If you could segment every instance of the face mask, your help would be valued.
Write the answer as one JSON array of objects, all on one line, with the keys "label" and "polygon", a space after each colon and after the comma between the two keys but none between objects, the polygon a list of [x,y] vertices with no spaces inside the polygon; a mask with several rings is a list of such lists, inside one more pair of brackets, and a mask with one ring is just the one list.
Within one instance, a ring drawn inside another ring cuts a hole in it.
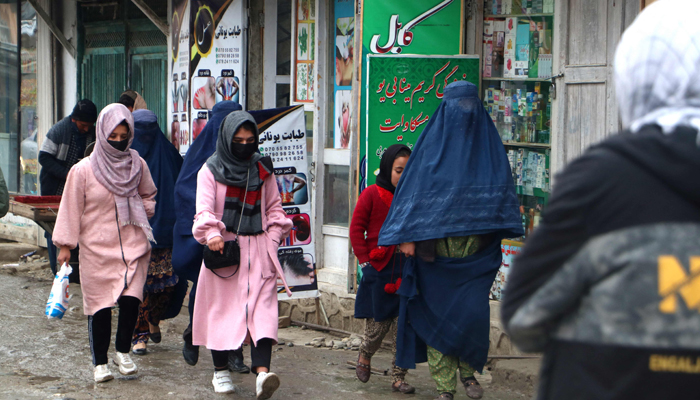
[{"label": "face mask", "polygon": [[231,150],[232,154],[236,157],[242,160],[248,160],[256,151],[258,147],[257,143],[246,144],[238,143],[232,143]]},{"label": "face mask", "polygon": [[114,141],[108,140],[108,143],[114,148],[122,152],[126,150],[128,145],[128,139],[124,139],[126,140],[118,141]]}]

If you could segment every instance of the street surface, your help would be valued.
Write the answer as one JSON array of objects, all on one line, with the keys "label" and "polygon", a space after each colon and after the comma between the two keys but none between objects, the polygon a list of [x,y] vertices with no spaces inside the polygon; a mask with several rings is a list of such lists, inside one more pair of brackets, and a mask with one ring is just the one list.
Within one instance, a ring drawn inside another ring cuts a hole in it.
[{"label": "street surface", "polygon": [[[138,374],[129,378],[121,377],[115,365],[109,364],[116,380],[95,386],[87,333],[87,319],[82,312],[82,301],[79,286],[71,284],[71,309],[62,320],[48,320],[44,315],[45,304],[50,290],[51,276],[49,269],[16,272],[0,266],[0,399],[220,399],[226,396],[214,394],[211,382],[213,371],[210,353],[202,348],[199,363],[193,367],[186,364],[181,357],[182,340],[181,335],[188,321],[186,307],[176,319],[161,324],[163,339],[160,344],[149,343],[149,354],[140,357],[132,355],[139,368]],[[389,377],[373,375],[369,383],[363,384],[356,379],[354,370],[347,368],[346,361],[357,359],[356,352],[307,347],[303,345],[319,335],[334,340],[329,334],[292,327],[279,330],[280,341],[295,343],[294,347],[276,346],[272,357],[272,370],[280,376],[282,384],[272,399],[399,399],[426,400],[435,398],[434,385],[429,376],[427,365],[422,365],[408,374],[408,381],[418,389],[415,395],[391,394]],[[228,397],[254,399],[255,378],[253,374],[246,375],[232,374],[237,393]],[[526,398],[510,390],[486,384],[485,400],[513,400]],[[391,357],[387,351],[381,350],[373,359],[373,367],[385,369],[390,367]],[[466,399],[463,389],[459,387],[456,399]],[[110,364],[114,351],[113,340],[110,350]],[[249,363],[249,349],[245,348],[246,362]],[[116,327],[116,318],[113,318],[113,334]],[[483,380],[487,382],[491,376],[485,376]]]}]

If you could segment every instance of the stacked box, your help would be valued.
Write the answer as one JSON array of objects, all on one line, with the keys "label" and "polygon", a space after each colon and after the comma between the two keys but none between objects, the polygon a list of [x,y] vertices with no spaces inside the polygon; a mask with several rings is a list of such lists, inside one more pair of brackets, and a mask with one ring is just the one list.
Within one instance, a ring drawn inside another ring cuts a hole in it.
[{"label": "stacked box", "polygon": [[487,18],[484,22],[483,47],[483,55],[484,59],[483,72],[483,77],[492,77],[492,61],[493,33],[493,26],[494,22],[493,18]]},{"label": "stacked box", "polygon": [[543,13],[554,13],[554,0],[543,0]]},{"label": "stacked box", "polygon": [[504,72],[503,77],[515,77],[515,73],[514,64],[517,59],[516,44],[517,36],[518,18],[508,18],[505,20],[504,33],[504,59],[503,68]]},{"label": "stacked box", "polygon": [[525,161],[525,150],[523,149],[518,149],[516,159],[516,166],[515,170],[516,176],[516,185],[518,186],[522,186],[523,184],[523,164]]},{"label": "stacked box", "polygon": [[533,0],[533,4],[532,9],[533,7],[533,13],[543,13],[543,0]]},{"label": "stacked box", "polygon": [[537,160],[537,174],[536,187],[545,190],[545,168],[546,158],[545,154],[538,153]]},{"label": "stacked box", "polygon": [[505,14],[512,14],[512,12],[513,0],[502,0],[502,13]]}]

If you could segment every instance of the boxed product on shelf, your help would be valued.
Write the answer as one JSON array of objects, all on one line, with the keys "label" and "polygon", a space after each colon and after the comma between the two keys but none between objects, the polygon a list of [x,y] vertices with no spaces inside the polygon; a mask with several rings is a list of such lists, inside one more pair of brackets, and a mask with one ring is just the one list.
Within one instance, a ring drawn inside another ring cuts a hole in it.
[{"label": "boxed product on shelf", "polygon": [[505,20],[504,33],[504,63],[503,61],[504,70],[503,77],[515,77],[515,73],[514,64],[517,60],[516,43],[518,20],[518,18],[508,18]]},{"label": "boxed product on shelf", "polygon": [[528,58],[529,60],[528,77],[533,78],[537,78],[538,68],[537,62],[539,53],[539,49],[540,45],[539,41],[538,24],[534,21],[531,20],[529,24],[529,45]]},{"label": "boxed product on shelf", "polygon": [[516,61],[529,61],[530,41],[529,37],[530,35],[530,23],[518,23],[516,30]]},{"label": "boxed product on shelf", "polygon": [[541,79],[547,79],[551,78],[552,74],[553,54],[539,54],[538,59],[538,66],[539,66],[538,70],[537,77]]},{"label": "boxed product on shelf", "polygon": [[519,186],[523,185],[523,165],[525,157],[525,149],[518,149],[517,151],[516,162],[516,180],[515,184]]},{"label": "boxed product on shelf", "polygon": [[513,2],[512,0],[502,0],[502,7],[501,5],[502,13],[505,14],[512,14],[512,10]]},{"label": "boxed product on shelf", "polygon": [[494,20],[491,18],[489,18],[484,21],[483,42],[483,56],[484,60],[483,71],[483,77],[492,77],[492,59],[493,37],[493,30]]},{"label": "boxed product on shelf", "polygon": [[554,0],[543,0],[543,13],[554,13]]}]

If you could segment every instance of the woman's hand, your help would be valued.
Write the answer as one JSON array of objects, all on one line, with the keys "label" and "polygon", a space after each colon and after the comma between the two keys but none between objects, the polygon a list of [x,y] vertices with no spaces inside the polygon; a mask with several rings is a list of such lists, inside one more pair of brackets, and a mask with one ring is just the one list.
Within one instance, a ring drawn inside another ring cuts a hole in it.
[{"label": "woman's hand", "polygon": [[218,251],[222,254],[223,254],[224,244],[223,238],[221,236],[217,236],[210,239],[207,244],[210,250],[213,251]]},{"label": "woman's hand", "polygon": [[406,243],[403,243],[399,245],[399,251],[400,251],[405,255],[410,257],[414,257],[415,255],[415,242],[410,242]]},{"label": "woman's hand", "polygon": [[68,264],[70,262],[71,254],[69,247],[65,246],[61,246],[60,249],[57,259],[58,267],[60,268],[64,263]]}]

